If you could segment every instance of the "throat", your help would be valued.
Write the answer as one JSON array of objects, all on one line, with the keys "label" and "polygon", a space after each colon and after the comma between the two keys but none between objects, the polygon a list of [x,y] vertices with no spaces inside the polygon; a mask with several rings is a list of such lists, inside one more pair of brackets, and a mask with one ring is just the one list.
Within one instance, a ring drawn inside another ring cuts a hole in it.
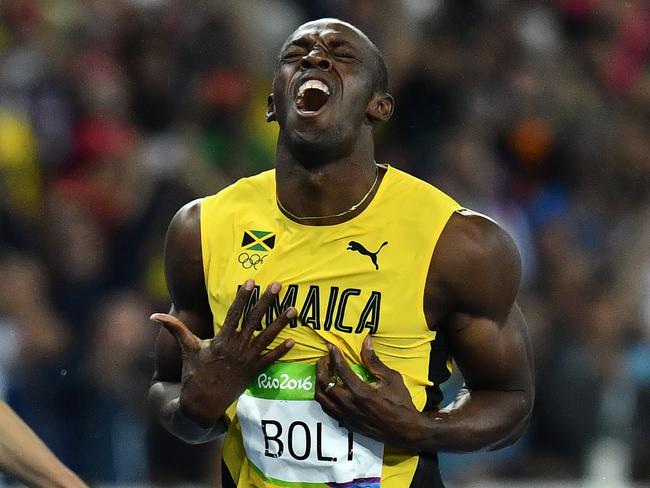
[{"label": "throat", "polygon": [[278,208],[289,218],[297,222],[319,225],[329,225],[345,221],[361,212],[369,203],[377,190],[383,175],[379,165],[373,164],[365,174],[343,179],[337,178],[333,181],[326,178],[326,182],[319,178],[321,181],[302,184],[298,186],[288,185],[290,189],[284,192],[282,186],[278,186],[276,197]]}]

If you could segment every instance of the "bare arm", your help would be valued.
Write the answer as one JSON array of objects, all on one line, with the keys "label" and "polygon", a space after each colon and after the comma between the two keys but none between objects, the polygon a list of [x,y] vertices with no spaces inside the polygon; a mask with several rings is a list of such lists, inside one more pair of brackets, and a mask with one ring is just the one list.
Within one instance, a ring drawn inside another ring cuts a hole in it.
[{"label": "bare arm", "polygon": [[280,331],[296,314],[296,308],[286,309],[273,323],[254,338],[253,331],[279,293],[280,283],[275,283],[268,288],[246,317],[238,330],[243,312],[254,287],[254,282],[249,280],[241,286],[227,314],[218,335],[214,336],[212,319],[204,279],[200,232],[200,202],[192,202],[181,209],[172,220],[168,231],[165,248],[165,269],[172,305],[170,314],[155,314],[151,317],[163,325],[158,339],[155,358],[156,370],[149,392],[149,401],[164,427],[173,434],[189,443],[202,443],[213,439],[225,431],[221,420],[226,410],[243,392],[255,375],[287,352],[293,345],[293,340],[287,340],[267,353],[267,348]]},{"label": "bare arm", "polygon": [[[534,378],[531,346],[523,316],[514,301],[518,290],[520,277],[520,260],[515,245],[507,234],[493,222],[480,216],[466,216],[454,214],[442,235],[432,261],[428,285],[428,317],[439,320],[449,342],[452,354],[465,380],[465,387],[452,404],[443,410],[429,413],[421,419],[419,433],[414,442],[423,450],[469,451],[504,447],[518,439],[528,423],[534,398]],[[448,308],[452,312],[443,314]]]},{"label": "bare arm", "polygon": [[[172,304],[170,315],[178,319],[199,338],[206,339],[213,335],[211,314],[204,281],[200,232],[200,203],[196,201],[185,206],[175,215],[170,224],[165,244],[165,271]],[[221,431],[217,421],[212,425],[200,425],[184,413],[180,407],[180,398],[182,367],[181,350],[175,338],[166,329],[161,327],[156,345],[155,356],[155,371],[149,392],[149,403],[166,429],[183,440],[194,443],[206,442],[217,437]]]},{"label": "bare arm", "polygon": [[0,401],[0,469],[28,486],[40,488],[51,487],[82,488],[88,486],[82,481],[56,457],[42,441],[15,413],[6,403]]}]

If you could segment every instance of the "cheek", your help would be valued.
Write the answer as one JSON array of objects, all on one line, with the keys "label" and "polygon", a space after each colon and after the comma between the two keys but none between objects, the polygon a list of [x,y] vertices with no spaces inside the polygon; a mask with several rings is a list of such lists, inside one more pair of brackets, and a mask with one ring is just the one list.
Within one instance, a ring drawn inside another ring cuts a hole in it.
[{"label": "cheek", "polygon": [[273,93],[274,104],[276,111],[283,111],[284,106],[289,100],[290,96],[287,92],[287,88],[290,81],[290,76],[285,74],[280,71],[276,75],[273,85],[272,89]]},{"label": "cheek", "polygon": [[355,119],[349,121],[355,122],[360,118],[364,117],[371,98],[371,95],[366,87],[358,87],[357,89],[349,90],[343,101],[343,111],[347,113],[349,119]]},{"label": "cheek", "polygon": [[287,88],[290,82],[292,77],[295,73],[295,69],[289,65],[283,65],[278,67],[275,73],[273,82],[273,86],[274,90],[280,92],[280,91],[284,92]]},{"label": "cheek", "polygon": [[344,100],[345,104],[352,113],[361,112],[365,113],[367,106],[371,99],[372,95],[372,85],[371,81],[365,77],[359,77],[349,81],[344,91],[345,93]]}]

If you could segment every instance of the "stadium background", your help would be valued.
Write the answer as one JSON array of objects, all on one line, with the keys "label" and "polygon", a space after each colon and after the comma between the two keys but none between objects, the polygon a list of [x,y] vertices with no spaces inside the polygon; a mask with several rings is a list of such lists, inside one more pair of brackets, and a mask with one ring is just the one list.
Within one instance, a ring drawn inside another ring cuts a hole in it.
[{"label": "stadium background", "polygon": [[650,480],[650,7],[647,1],[591,0],[520,1],[498,0],[320,0],[210,1],[171,0],[1,0],[0,5],[0,392],[65,462],[92,484],[208,484],[218,476],[213,459],[218,446],[184,446],[162,431],[148,413],[145,397],[152,368],[152,349],[156,328],[146,319],[152,311],[166,311],[168,304],[161,265],[164,231],[172,215],[183,203],[273,165],[275,128],[263,120],[277,48],[292,29],[309,18],[337,16],[360,26],[384,51],[397,104],[394,118],[377,132],[378,158],[436,184],[466,205],[493,216],[513,234],[521,250],[525,273],[520,298],[535,344],[538,393],[532,424],[525,438],[509,450],[486,455],[442,456],[443,470],[451,486],[504,486],[508,479],[527,486],[542,486],[540,480],[563,480],[552,486],[571,486],[581,480],[607,487]]}]

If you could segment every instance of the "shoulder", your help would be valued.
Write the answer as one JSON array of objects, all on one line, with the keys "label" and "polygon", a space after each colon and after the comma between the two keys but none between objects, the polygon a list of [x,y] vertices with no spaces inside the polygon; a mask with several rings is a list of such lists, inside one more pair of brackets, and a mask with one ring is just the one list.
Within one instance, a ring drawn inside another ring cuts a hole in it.
[{"label": "shoulder", "polygon": [[201,209],[202,199],[197,199],[186,204],[177,211],[170,222],[167,237],[168,245],[178,240],[189,243],[196,239],[200,239],[200,229]]},{"label": "shoulder", "polygon": [[202,221],[207,223],[210,227],[221,224],[223,219],[236,218],[252,206],[267,206],[275,200],[275,170],[268,170],[253,176],[242,178],[233,183],[214,194],[203,198],[201,205],[203,217]]},{"label": "shoulder", "polygon": [[521,263],[518,250],[512,238],[494,221],[483,215],[469,211],[457,211],[449,219],[436,246],[432,259],[428,281],[444,294],[446,302],[457,311],[483,315],[491,318],[500,319],[509,312],[518,291],[521,275]]},{"label": "shoulder", "polygon": [[515,244],[510,236],[497,222],[482,214],[463,209],[456,212],[450,217],[441,237],[441,246],[445,248],[449,258],[455,259],[459,264],[463,262],[471,264],[485,264],[492,263],[501,267],[516,264],[519,260],[519,255]]},{"label": "shoulder", "polygon": [[[382,204],[382,213],[387,220],[401,223],[413,234],[413,238],[430,253],[437,244],[439,237],[453,213],[462,209],[461,205],[448,195],[436,187],[425,181],[390,166],[386,178],[387,185],[384,189]],[[430,255],[425,258],[425,262],[429,259]]]},{"label": "shoulder", "polygon": [[454,199],[430,183],[410,174],[388,165],[391,184],[397,191],[402,199],[407,198],[415,199],[424,203],[433,202],[458,209],[462,208]]},{"label": "shoulder", "polygon": [[202,200],[198,199],[188,203],[179,209],[172,219],[168,229],[165,245],[164,253],[165,273],[169,292],[175,307],[180,310],[208,310],[205,288],[201,240],[201,229],[200,220]]},{"label": "shoulder", "polygon": [[255,175],[241,178],[215,193],[204,198],[206,203],[211,202],[220,203],[226,201],[244,198],[249,198],[253,195],[261,193],[265,193],[275,189],[275,169],[260,172]]}]

